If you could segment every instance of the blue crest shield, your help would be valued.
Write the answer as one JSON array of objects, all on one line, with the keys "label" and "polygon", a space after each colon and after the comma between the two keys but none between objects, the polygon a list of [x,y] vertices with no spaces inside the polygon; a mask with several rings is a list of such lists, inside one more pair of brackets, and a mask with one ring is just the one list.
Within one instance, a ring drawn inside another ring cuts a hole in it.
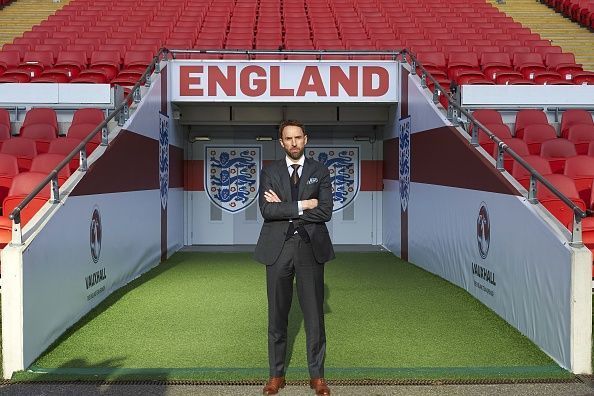
[{"label": "blue crest shield", "polygon": [[246,208],[256,200],[258,189],[261,166],[261,146],[205,146],[205,189],[211,201],[220,208],[231,213],[236,213]]},{"label": "blue crest shield", "polygon": [[322,163],[329,168],[333,192],[333,211],[335,212],[342,209],[353,202],[359,191],[360,183],[360,166],[359,147],[317,146],[310,146],[308,145],[305,150],[306,156]]},{"label": "blue crest shield", "polygon": [[410,192],[410,155],[411,157],[410,146],[411,116],[399,120],[399,171],[400,193],[400,197],[401,207],[403,211],[407,211]]},{"label": "blue crest shield", "polygon": [[169,117],[163,113],[159,113],[160,117],[159,134],[159,178],[160,190],[161,206],[164,211],[167,207],[167,203],[169,184]]}]

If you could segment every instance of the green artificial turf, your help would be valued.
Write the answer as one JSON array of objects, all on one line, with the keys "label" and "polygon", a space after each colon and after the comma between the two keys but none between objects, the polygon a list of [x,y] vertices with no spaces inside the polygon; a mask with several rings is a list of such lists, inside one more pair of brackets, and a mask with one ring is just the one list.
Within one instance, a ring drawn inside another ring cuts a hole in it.
[{"label": "green artificial turf", "polygon": [[[102,378],[109,379],[147,378],[156,379],[191,379],[214,380],[262,379],[268,376],[265,268],[251,259],[251,255],[239,253],[177,253],[169,260],[112,295],[65,334],[25,372],[14,374],[18,380]],[[343,253],[326,265],[326,300],[325,305],[327,342],[326,377],[334,379],[379,378],[383,379],[568,378],[572,375],[558,366],[529,340],[462,289],[388,253]],[[308,379],[303,323],[296,296],[289,320],[289,379]]]}]

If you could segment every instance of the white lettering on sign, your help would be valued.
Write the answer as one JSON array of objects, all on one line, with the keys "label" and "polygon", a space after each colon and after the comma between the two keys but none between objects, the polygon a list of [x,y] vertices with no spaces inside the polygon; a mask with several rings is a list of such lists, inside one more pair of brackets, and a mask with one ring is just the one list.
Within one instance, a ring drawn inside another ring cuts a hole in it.
[{"label": "white lettering on sign", "polygon": [[365,100],[384,101],[396,101],[397,64],[389,62],[361,63],[350,62],[309,64],[305,62],[247,63],[173,61],[174,90],[172,101],[246,101],[254,99],[274,101],[282,100],[303,101],[361,101]]}]

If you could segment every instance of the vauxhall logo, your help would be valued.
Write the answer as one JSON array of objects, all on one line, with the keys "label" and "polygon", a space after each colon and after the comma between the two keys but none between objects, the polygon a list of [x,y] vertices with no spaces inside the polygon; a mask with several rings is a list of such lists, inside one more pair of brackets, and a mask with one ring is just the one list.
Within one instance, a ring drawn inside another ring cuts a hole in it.
[{"label": "vauxhall logo", "polygon": [[[476,234],[479,253],[482,259],[486,259],[490,245],[490,221],[489,216],[485,202],[481,202],[481,204],[477,219],[477,230]],[[473,276],[474,276],[489,284],[480,283],[477,279],[474,279],[474,286],[491,296],[495,296],[495,288],[497,284],[496,279],[496,274],[492,270],[473,262],[471,268]]]},{"label": "vauxhall logo", "polygon": [[101,250],[102,234],[101,220],[98,208],[95,207],[92,215],[90,227],[90,250],[92,259],[94,263],[97,263],[99,260]]},{"label": "vauxhall logo", "polygon": [[[92,215],[90,225],[90,251],[92,260],[94,263],[98,263],[100,257],[102,240],[102,228],[101,219],[98,207],[95,205]],[[89,301],[105,291],[105,285],[98,288],[94,287],[107,279],[106,272],[106,268],[101,268],[84,277],[86,291],[92,288],[96,288],[94,291],[86,296],[88,302]]]},{"label": "vauxhall logo", "polygon": [[479,213],[477,219],[477,240],[479,252],[482,259],[486,258],[488,254],[490,243],[490,221],[486,205],[483,201],[480,206]]}]

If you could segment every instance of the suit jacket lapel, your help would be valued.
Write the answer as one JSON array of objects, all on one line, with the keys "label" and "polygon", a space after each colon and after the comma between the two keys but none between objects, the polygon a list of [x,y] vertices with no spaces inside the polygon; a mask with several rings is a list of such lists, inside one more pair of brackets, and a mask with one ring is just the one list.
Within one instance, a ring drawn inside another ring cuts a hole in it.
[{"label": "suit jacket lapel", "polygon": [[298,196],[300,200],[302,197],[303,192],[306,186],[309,179],[313,172],[313,167],[310,161],[312,161],[310,159],[306,158],[304,164],[302,173],[300,179]]},{"label": "suit jacket lapel", "polygon": [[281,201],[291,201],[291,191],[290,180],[287,167],[285,158],[281,159],[278,164],[279,168],[278,172],[282,188],[281,195],[282,193]]}]

